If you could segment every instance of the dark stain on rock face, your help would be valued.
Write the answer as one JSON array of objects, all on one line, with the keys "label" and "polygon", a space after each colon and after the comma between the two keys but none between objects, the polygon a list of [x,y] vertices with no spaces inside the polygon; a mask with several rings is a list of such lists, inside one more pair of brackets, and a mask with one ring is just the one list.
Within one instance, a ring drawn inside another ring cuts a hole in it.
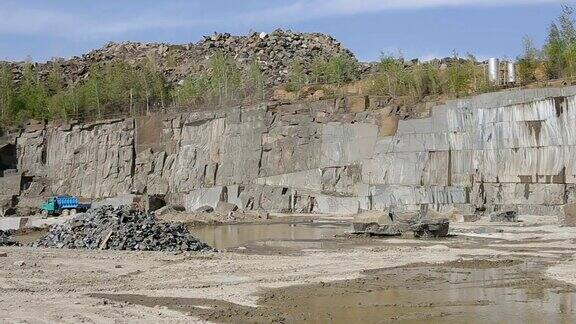
[{"label": "dark stain on rock face", "polygon": [[563,114],[564,110],[565,102],[566,98],[564,97],[555,97],[554,100],[555,109],[556,113],[556,117],[560,117]]},{"label": "dark stain on rock face", "polygon": [[539,144],[542,125],[542,121],[526,121],[530,134],[534,134],[536,139],[537,144]]}]

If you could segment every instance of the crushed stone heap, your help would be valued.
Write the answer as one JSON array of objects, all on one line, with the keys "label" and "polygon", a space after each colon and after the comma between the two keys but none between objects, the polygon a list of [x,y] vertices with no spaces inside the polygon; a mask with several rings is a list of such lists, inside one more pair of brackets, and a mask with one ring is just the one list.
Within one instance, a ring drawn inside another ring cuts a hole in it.
[{"label": "crushed stone heap", "polygon": [[[286,82],[292,65],[295,60],[300,61],[305,72],[309,73],[314,58],[327,58],[338,55],[345,55],[354,58],[354,55],[333,37],[319,33],[302,33],[279,29],[269,34],[263,33],[253,33],[247,36],[235,36],[228,33],[220,33],[205,37],[200,42],[176,45],[161,43],[144,43],[136,42],[108,43],[104,47],[92,51],[81,56],[68,59],[58,59],[44,63],[36,63],[35,68],[39,71],[42,78],[46,78],[54,63],[60,66],[64,81],[67,85],[74,84],[87,77],[91,66],[95,64],[104,64],[119,60],[123,61],[131,65],[141,65],[148,59],[153,59],[169,83],[175,83],[190,75],[205,72],[209,65],[209,60],[211,56],[219,52],[227,54],[234,58],[240,67],[245,70],[255,60],[259,64],[265,78],[265,82],[267,86],[280,84]],[[17,81],[21,79],[24,62],[11,63],[11,67]]]},{"label": "crushed stone heap", "polygon": [[20,245],[19,243],[15,241],[11,238],[13,231],[6,231],[0,230],[0,246],[15,246]]},{"label": "crushed stone heap", "polygon": [[82,214],[62,224],[52,226],[49,232],[33,245],[43,247],[90,249],[134,250],[153,251],[212,251],[211,247],[193,237],[181,223],[158,223],[152,214],[120,208],[115,209],[109,206],[89,210],[86,214]]}]

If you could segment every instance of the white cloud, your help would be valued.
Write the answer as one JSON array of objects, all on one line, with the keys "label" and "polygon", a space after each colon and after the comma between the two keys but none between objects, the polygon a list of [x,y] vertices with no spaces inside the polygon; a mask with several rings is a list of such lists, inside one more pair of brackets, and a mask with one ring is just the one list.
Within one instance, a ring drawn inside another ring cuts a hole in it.
[{"label": "white cloud", "polygon": [[272,20],[270,21],[303,20],[334,16],[342,16],[366,13],[370,13],[401,9],[408,10],[421,9],[439,7],[456,7],[475,6],[488,7],[492,6],[521,5],[526,5],[556,3],[564,3],[564,0],[361,0],[333,0],[329,1],[317,0],[310,1],[296,1],[289,5],[269,9],[246,14],[245,17],[255,20]]},{"label": "white cloud", "polygon": [[562,0],[361,0],[298,0],[286,5],[270,6],[270,2],[265,3],[270,7],[241,12],[220,14],[203,12],[197,16],[189,17],[189,13],[182,11],[182,7],[175,6],[171,7],[169,2],[158,2],[157,8],[145,7],[135,11],[128,16],[98,17],[85,13],[44,9],[30,9],[16,5],[0,10],[0,34],[25,35],[48,35],[75,39],[90,38],[103,38],[121,35],[129,32],[159,29],[188,28],[198,26],[212,26],[223,29],[230,21],[240,21],[250,25],[269,22],[290,22],[337,16],[342,16],[378,12],[397,9],[411,10],[436,7],[526,5],[533,4],[562,3]]},{"label": "white cloud", "polygon": [[0,34],[25,35],[45,35],[76,39],[83,38],[89,38],[108,37],[123,34],[129,32],[156,29],[166,29],[184,27],[191,27],[209,24],[212,20],[200,18],[188,19],[174,18],[170,15],[162,17],[145,13],[136,13],[129,17],[95,17],[85,14],[50,10],[22,9],[0,11]]}]

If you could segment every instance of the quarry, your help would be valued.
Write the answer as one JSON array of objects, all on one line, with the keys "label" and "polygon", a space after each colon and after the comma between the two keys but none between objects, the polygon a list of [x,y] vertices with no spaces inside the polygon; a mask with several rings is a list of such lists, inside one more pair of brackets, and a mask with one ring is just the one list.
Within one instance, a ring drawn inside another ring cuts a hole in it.
[{"label": "quarry", "polygon": [[[21,124],[0,128],[0,321],[21,323],[198,322],[237,323],[301,322],[350,323],[575,322],[576,314],[576,86],[570,80],[521,86],[515,83],[513,64],[504,84],[463,96],[431,96],[417,102],[363,91],[365,76],[375,72],[377,64],[360,62],[332,36],[279,30],[242,36],[215,33],[194,44],[109,43],[101,49],[60,62],[63,83],[68,87],[89,80],[92,64],[121,60],[133,65],[153,56],[159,63],[159,71],[170,84],[179,85],[186,76],[209,69],[208,58],[219,50],[228,53],[243,69],[255,59],[266,66],[262,74],[267,93],[262,99],[184,107],[154,107],[134,112],[130,89],[130,108],[115,116],[84,118],[28,118]],[[330,86],[312,85],[295,92],[281,86],[291,80],[288,61],[300,59],[304,74],[314,73],[314,59],[324,55],[343,55],[354,63],[359,82]],[[25,83],[25,63],[9,62],[15,84]],[[34,64],[40,79],[48,77],[51,62]],[[437,60],[444,70],[459,58]],[[421,63],[415,60],[400,63],[408,69]],[[51,206],[63,201],[71,206]]]},{"label": "quarry", "polygon": [[[431,106],[428,118],[400,119],[377,98],[362,96],[286,104],[272,103],[210,111],[195,111],[169,116],[149,116],[70,124],[30,123],[23,131],[6,136],[2,145],[3,177],[4,210],[17,213],[2,219],[2,224],[18,232],[13,235],[23,246],[2,246],[2,312],[7,319],[33,320],[41,312],[51,321],[110,321],[120,318],[158,321],[195,319],[222,322],[246,321],[253,322],[317,320],[343,322],[356,314],[367,322],[424,319],[457,322],[477,316],[490,320],[496,310],[506,309],[507,317],[535,306],[539,311],[525,311],[526,320],[543,320],[553,315],[560,320],[572,320],[574,284],[573,259],[575,234],[573,230],[574,177],[572,121],[576,120],[576,87],[501,91]],[[44,234],[26,229],[42,220],[24,213],[47,195],[70,194],[96,201],[129,201],[136,195],[163,200],[161,205],[182,207],[159,213],[156,217],[189,222],[199,213],[210,214],[229,206],[216,223],[188,226],[192,235],[217,249],[213,252],[186,253],[64,250],[34,247],[25,240]],[[450,234],[447,238],[422,240],[405,231],[390,236],[354,235],[350,225],[392,214],[398,223],[424,211],[426,216],[450,219]],[[491,222],[488,215],[511,210],[519,215],[511,222]],[[423,291],[445,291],[445,297],[415,300],[409,294]],[[305,309],[306,303],[316,303],[319,308]],[[232,215],[252,215],[237,220]],[[386,297],[388,292],[406,297]],[[448,292],[463,289],[457,296]]]}]

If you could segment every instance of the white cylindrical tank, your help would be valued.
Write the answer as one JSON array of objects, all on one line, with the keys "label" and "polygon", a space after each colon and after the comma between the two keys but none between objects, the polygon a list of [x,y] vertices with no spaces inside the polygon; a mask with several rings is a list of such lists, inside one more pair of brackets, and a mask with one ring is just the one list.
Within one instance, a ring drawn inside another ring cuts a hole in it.
[{"label": "white cylindrical tank", "polygon": [[488,61],[488,79],[490,83],[497,85],[499,84],[500,80],[499,59],[495,58],[489,58]]},{"label": "white cylindrical tank", "polygon": [[515,69],[515,63],[511,61],[510,61],[508,62],[507,63],[507,82],[510,83],[514,83],[516,82]]}]

